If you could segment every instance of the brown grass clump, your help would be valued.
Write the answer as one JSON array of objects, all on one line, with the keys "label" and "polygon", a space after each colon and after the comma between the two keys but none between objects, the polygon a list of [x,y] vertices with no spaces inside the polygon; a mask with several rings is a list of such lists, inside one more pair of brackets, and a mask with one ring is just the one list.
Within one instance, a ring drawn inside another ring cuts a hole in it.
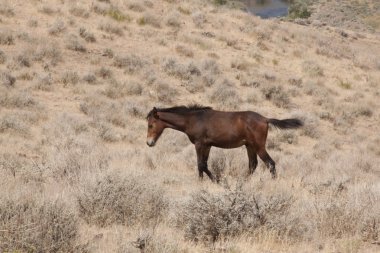
[{"label": "brown grass clump", "polygon": [[164,193],[162,189],[140,176],[136,176],[130,175],[126,177],[122,177],[115,174],[113,175],[107,175],[85,186],[84,190],[78,197],[78,201],[80,217],[90,224],[95,224],[102,227],[114,224],[132,225],[140,223],[147,227],[150,224],[157,224],[161,219],[167,207],[167,203],[164,197]]},{"label": "brown grass clump", "polygon": [[184,56],[189,57],[193,57],[194,55],[194,54],[193,50],[182,45],[177,45],[175,49],[178,54]]},{"label": "brown grass clump", "polygon": [[169,59],[165,59],[162,65],[163,70],[170,76],[173,76],[183,80],[188,80],[192,78],[194,76],[199,76],[201,75],[201,71],[199,69],[195,64],[191,62],[186,65],[184,64],[179,63],[177,59],[171,58],[167,58]]},{"label": "brown grass clump", "polygon": [[319,77],[324,75],[323,68],[317,63],[311,60],[303,62],[303,63],[302,67],[304,72],[310,76],[313,77]]},{"label": "brown grass clump", "polygon": [[90,15],[89,11],[85,8],[78,6],[71,6],[69,10],[70,14],[75,15],[73,16],[84,18],[88,18]]},{"label": "brown grass clump", "polygon": [[66,43],[66,48],[74,51],[81,52],[83,52],[82,53],[87,51],[86,47],[84,46],[77,36],[73,35],[70,35]]},{"label": "brown grass clump", "polygon": [[116,81],[112,81],[109,85],[104,92],[105,95],[110,98],[115,99],[124,97],[127,95],[141,95],[142,91],[142,87],[140,83],[134,82],[121,83]]},{"label": "brown grass clump", "polygon": [[172,27],[179,28],[181,25],[181,21],[180,23],[181,18],[181,14],[177,11],[172,11],[168,16],[168,18],[166,20],[166,25]]},{"label": "brown grass clump", "polygon": [[3,199],[0,203],[0,226],[2,229],[0,237],[0,250],[3,252],[15,252],[19,251],[32,252],[70,252],[74,250],[76,246],[78,233],[78,219],[73,210],[58,200],[52,202],[44,201],[40,201],[30,198],[22,198],[17,201],[10,199]]}]

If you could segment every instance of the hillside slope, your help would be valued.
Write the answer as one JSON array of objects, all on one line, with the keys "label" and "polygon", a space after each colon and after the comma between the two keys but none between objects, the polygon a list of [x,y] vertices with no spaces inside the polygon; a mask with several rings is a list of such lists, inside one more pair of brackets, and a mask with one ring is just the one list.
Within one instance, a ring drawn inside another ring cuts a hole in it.
[{"label": "hillside slope", "polygon": [[[263,20],[240,11],[195,0],[123,1],[0,1],[0,184],[0,251],[4,251],[109,252],[140,252],[139,247],[149,252],[377,252],[380,233],[380,98],[380,43],[379,34],[353,31],[331,26],[303,26],[281,20]],[[208,105],[220,110],[251,110],[272,118],[299,117],[306,123],[302,130],[286,131],[270,130],[267,143],[268,151],[277,163],[279,178],[273,181],[262,162],[253,176],[247,177],[248,163],[245,148],[230,150],[212,149],[208,166],[222,179],[220,186],[197,179],[195,149],[182,133],[166,130],[154,149],[146,145],[146,114],[154,107],[167,107],[192,103]]]}]

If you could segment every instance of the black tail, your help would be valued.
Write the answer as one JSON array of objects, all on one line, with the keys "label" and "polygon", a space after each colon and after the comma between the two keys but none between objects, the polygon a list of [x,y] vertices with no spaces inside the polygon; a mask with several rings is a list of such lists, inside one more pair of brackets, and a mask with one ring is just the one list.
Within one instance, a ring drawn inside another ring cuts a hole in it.
[{"label": "black tail", "polygon": [[282,120],[274,119],[268,119],[268,123],[269,123],[276,127],[280,129],[288,129],[299,128],[303,126],[303,122],[301,120],[297,119],[286,119]]}]

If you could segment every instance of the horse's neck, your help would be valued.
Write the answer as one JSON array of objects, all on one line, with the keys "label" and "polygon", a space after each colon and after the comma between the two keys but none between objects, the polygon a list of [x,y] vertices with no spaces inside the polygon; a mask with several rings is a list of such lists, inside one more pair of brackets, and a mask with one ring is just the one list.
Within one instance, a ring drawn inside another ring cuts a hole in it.
[{"label": "horse's neck", "polygon": [[168,127],[171,128],[181,131],[183,131],[185,130],[186,122],[185,116],[179,114],[166,112],[158,112],[158,114],[159,118],[165,122],[166,122]]}]

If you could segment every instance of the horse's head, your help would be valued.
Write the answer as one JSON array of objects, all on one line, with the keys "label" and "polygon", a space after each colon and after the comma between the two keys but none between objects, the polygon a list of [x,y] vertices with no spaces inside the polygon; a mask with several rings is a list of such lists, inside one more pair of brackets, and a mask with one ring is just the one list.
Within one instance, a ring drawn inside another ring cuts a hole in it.
[{"label": "horse's head", "polygon": [[161,120],[159,118],[157,109],[154,107],[149,113],[147,117],[148,124],[147,139],[147,145],[151,147],[153,147],[162,133],[165,128],[165,123]]}]

